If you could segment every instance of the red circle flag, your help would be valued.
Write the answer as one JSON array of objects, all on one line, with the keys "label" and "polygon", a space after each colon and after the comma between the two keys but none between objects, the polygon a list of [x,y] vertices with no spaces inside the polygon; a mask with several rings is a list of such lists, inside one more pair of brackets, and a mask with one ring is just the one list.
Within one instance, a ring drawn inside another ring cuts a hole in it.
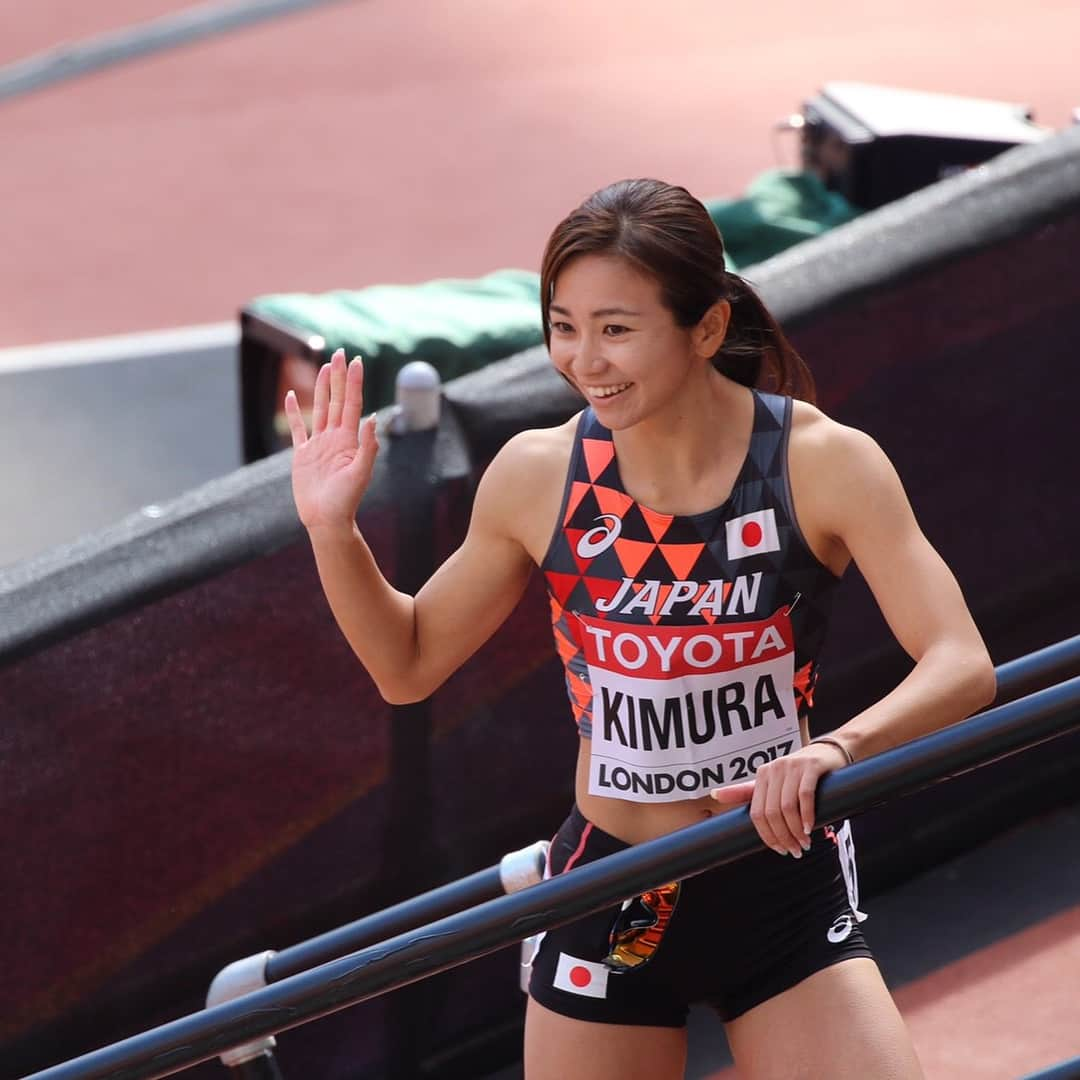
[{"label": "red circle flag", "polygon": [[582,987],[588,986],[592,979],[591,973],[584,967],[579,965],[572,968],[569,974],[570,979],[575,986]]},{"label": "red circle flag", "polygon": [[751,521],[744,524],[741,533],[742,542],[746,547],[750,548],[758,546],[762,541],[764,533],[761,526],[757,522]]}]

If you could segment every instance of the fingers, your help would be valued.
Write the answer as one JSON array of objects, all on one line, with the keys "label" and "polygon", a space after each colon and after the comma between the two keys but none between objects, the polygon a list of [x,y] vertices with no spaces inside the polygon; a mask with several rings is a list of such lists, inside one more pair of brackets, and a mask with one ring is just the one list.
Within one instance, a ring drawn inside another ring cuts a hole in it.
[{"label": "fingers", "polygon": [[[799,793],[804,779],[808,776],[807,765],[790,760],[778,765],[766,766],[759,770],[758,783],[764,789],[762,797],[762,815],[768,826],[768,830],[775,843],[773,849],[798,858],[809,848],[808,839],[803,827],[802,808]],[[811,777],[811,782],[816,783],[816,777]]]},{"label": "fingers", "polygon": [[775,830],[781,835],[790,854],[798,857],[809,848],[808,836],[804,829],[800,790],[806,776],[804,772],[788,769],[783,774],[779,805],[783,831]]},{"label": "fingers", "polygon": [[356,356],[348,366],[344,386],[344,400],[341,415],[341,424],[350,431],[358,431],[361,419],[363,406],[363,364],[360,357]]},{"label": "fingers", "polygon": [[816,822],[816,792],[817,780],[811,773],[804,773],[800,780],[798,790],[798,797],[803,834],[808,838],[811,834]]},{"label": "fingers", "polygon": [[711,798],[722,805],[733,806],[738,805],[751,801],[754,789],[754,781],[749,781],[742,783],[734,783],[722,788],[715,789],[710,792]]},{"label": "fingers", "polygon": [[[731,784],[710,792],[711,799],[724,806],[734,806],[750,802],[749,814],[763,842],[769,847],[780,854],[790,854],[794,851],[783,843],[774,826],[769,809],[770,805],[767,780],[759,772],[757,780],[740,783]],[[801,850],[797,844],[794,850],[801,856]]]},{"label": "fingers", "polygon": [[292,439],[292,444],[294,449],[303,445],[307,440],[307,431],[295,392],[289,389],[285,397],[284,408]]},{"label": "fingers", "polygon": [[344,355],[343,350],[337,350],[333,355],[330,363],[322,365],[319,369],[316,379],[313,397],[312,422],[311,435],[315,436],[323,432],[327,426],[329,410],[331,387],[331,369],[334,360],[340,355],[343,360]]},{"label": "fingers", "polygon": [[369,478],[378,449],[378,442],[375,422],[376,418],[372,414],[359,428],[359,448],[349,467],[360,476],[364,478],[364,487]]},{"label": "fingers", "polygon": [[360,357],[355,357],[351,363],[346,364],[344,349],[340,348],[333,353],[329,362],[321,366],[316,377],[312,415],[312,437],[326,430],[342,426],[355,432],[359,427],[363,403],[363,369]]},{"label": "fingers", "polygon": [[749,814],[763,842],[769,847],[781,855],[785,853],[773,830],[767,814],[766,795],[766,783],[756,783],[754,794],[750,807]]},{"label": "fingers", "polygon": [[789,758],[767,764],[758,769],[753,781],[730,785],[710,792],[712,799],[723,806],[733,806],[750,801],[749,815],[765,845],[781,854],[788,854],[798,858],[811,847],[809,839],[815,823],[815,797],[817,784],[822,772],[819,763],[809,756],[794,755]]},{"label": "fingers", "polygon": [[346,394],[347,368],[343,349],[338,349],[333,354],[330,363],[330,392],[327,419],[327,428],[335,428],[341,424]]}]

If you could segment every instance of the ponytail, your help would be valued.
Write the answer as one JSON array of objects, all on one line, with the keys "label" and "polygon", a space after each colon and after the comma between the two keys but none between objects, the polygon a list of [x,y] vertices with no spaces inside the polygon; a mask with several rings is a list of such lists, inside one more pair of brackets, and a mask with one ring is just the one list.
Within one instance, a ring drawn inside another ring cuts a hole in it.
[{"label": "ponytail", "polygon": [[712,361],[717,370],[737,383],[799,398],[811,403],[815,402],[815,386],[811,372],[753,288],[737,274],[725,272],[731,315],[725,341]]}]

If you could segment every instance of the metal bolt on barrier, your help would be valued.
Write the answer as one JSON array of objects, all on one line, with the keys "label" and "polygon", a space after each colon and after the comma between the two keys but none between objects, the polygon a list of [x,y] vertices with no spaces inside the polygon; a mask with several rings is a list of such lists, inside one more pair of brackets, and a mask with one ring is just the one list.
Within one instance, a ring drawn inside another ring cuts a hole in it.
[{"label": "metal bolt on barrier", "polygon": [[441,379],[435,367],[426,361],[417,360],[405,364],[398,373],[395,385],[396,408],[390,422],[390,432],[394,435],[402,435],[408,432],[432,430],[438,426],[441,402]]}]

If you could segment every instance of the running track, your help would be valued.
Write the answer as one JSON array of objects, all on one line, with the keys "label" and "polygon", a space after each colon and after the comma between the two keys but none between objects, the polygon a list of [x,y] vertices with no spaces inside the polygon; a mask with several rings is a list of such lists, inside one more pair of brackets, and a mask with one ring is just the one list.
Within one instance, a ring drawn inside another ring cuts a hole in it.
[{"label": "running track", "polygon": [[[830,78],[862,80],[1024,102],[1047,126],[1063,127],[1080,98],[1075,59],[1080,17],[1075,0],[907,0],[849,2],[718,4],[711,0],[565,0],[354,0],[311,10],[0,103],[4,167],[0,171],[0,347],[231,319],[239,305],[258,294],[483,273],[499,266],[535,267],[551,226],[586,193],[620,176],[649,174],[677,180],[703,196],[735,194],[760,170],[795,157],[793,142],[773,144],[769,126]],[[75,5],[64,0],[0,1],[0,64],[56,44],[190,6],[177,0],[103,0]]]}]

